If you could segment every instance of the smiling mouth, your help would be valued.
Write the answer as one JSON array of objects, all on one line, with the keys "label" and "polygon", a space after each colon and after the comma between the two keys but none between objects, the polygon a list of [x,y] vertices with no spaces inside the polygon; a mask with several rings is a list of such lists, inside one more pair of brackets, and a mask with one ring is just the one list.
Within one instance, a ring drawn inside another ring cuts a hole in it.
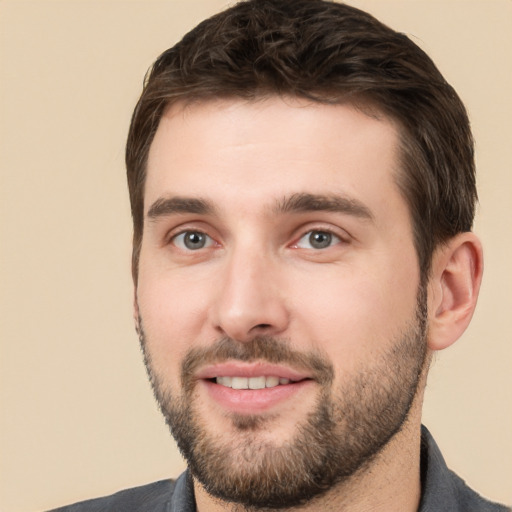
[{"label": "smiling mouth", "polygon": [[258,364],[229,363],[207,368],[198,376],[208,396],[222,409],[238,414],[247,414],[251,415],[265,413],[272,409],[276,411],[285,401],[297,399],[293,397],[301,396],[315,381],[310,376],[288,368],[276,367],[276,365]]},{"label": "smiling mouth", "polygon": [[220,376],[210,380],[217,384],[229,388],[239,390],[256,390],[268,388],[273,388],[282,385],[292,384],[299,381],[294,381],[288,378],[273,376],[256,376],[252,377],[234,376]]}]

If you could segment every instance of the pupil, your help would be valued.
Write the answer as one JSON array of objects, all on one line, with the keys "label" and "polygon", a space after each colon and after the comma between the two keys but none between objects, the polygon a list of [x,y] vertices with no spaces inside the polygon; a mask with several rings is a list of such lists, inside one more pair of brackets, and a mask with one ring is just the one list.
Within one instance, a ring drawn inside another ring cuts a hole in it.
[{"label": "pupil", "polygon": [[184,242],[187,248],[192,249],[196,249],[201,248],[203,247],[205,242],[205,238],[203,234],[196,232],[192,232],[187,234],[184,240]]},{"label": "pupil", "polygon": [[315,248],[320,249],[328,247],[331,243],[332,237],[330,233],[316,231],[318,232],[312,232],[309,238],[311,246]]}]

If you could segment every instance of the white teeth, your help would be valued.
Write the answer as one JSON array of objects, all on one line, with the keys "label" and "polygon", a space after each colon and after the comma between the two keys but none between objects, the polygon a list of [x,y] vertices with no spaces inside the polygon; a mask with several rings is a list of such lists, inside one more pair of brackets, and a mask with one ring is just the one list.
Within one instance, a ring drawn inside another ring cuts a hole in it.
[{"label": "white teeth", "polygon": [[266,387],[266,381],[265,377],[252,377],[248,379],[248,385],[249,389],[262,389]]},{"label": "white teeth", "polygon": [[276,386],[290,383],[290,379],[273,376],[264,377],[266,376],[250,377],[251,378],[243,377],[234,377],[223,376],[219,377],[216,377],[216,383],[223,386],[238,390],[243,389],[258,389],[271,388]]},{"label": "white teeth", "polygon": [[232,377],[231,387],[234,389],[248,389],[248,387],[249,379],[245,377]]},{"label": "white teeth", "polygon": [[268,388],[277,386],[279,383],[279,378],[277,377],[266,377],[266,381],[265,386],[268,387]]}]

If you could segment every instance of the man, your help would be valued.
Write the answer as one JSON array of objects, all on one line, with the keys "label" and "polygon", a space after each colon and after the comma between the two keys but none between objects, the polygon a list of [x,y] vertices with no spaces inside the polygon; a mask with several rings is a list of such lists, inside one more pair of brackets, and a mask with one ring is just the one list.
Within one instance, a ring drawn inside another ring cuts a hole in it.
[{"label": "man", "polygon": [[154,63],[131,121],[126,157],[134,229],[133,264],[135,322],[155,396],[190,469],[176,481],[163,481],[59,510],[188,511],[248,510],[503,511],[507,508],[484,500],[447,469],[435,442],[421,423],[421,407],[431,355],[455,342],[470,322],[479,291],[483,265],[481,244],[471,231],[476,195],[472,137],[465,109],[455,92],[421,49],[367,14],[345,5],[315,0],[249,0],[203,22]]}]

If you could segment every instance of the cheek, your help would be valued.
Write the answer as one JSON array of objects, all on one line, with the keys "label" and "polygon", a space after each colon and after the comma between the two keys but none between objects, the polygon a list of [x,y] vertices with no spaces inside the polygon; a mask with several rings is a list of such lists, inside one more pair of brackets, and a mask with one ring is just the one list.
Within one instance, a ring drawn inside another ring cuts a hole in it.
[{"label": "cheek", "polygon": [[297,332],[315,344],[317,349],[323,351],[340,371],[354,370],[363,364],[387,351],[410,323],[415,321],[417,288],[419,278],[415,262],[410,266],[404,262],[403,268],[394,270],[394,266],[374,264],[370,271],[358,271],[354,268],[345,269],[326,275],[321,279],[307,280],[300,288],[295,290],[294,295],[301,298],[295,304],[295,316],[297,320]]},{"label": "cheek", "polygon": [[206,294],[200,284],[195,282],[190,277],[186,279],[170,278],[162,275],[156,276],[145,275],[142,273],[139,279],[137,294],[139,312],[146,338],[146,347],[152,358],[154,369],[160,374],[170,374],[169,370],[178,368],[182,359],[190,347],[204,336],[203,331],[205,320],[205,312]]}]

